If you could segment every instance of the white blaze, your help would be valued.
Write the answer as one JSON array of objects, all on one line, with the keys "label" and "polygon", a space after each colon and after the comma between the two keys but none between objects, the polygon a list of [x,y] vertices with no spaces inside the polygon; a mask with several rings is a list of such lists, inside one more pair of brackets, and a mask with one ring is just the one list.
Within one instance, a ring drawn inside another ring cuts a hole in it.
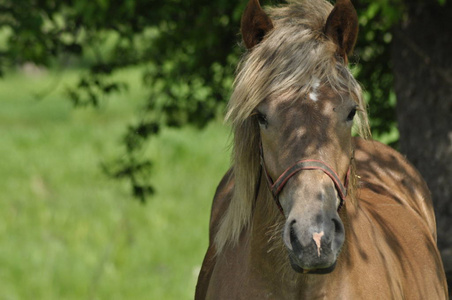
[{"label": "white blaze", "polygon": [[313,81],[312,87],[312,91],[309,94],[309,98],[314,102],[318,100],[318,95],[317,90],[320,85],[320,80],[316,78]]}]

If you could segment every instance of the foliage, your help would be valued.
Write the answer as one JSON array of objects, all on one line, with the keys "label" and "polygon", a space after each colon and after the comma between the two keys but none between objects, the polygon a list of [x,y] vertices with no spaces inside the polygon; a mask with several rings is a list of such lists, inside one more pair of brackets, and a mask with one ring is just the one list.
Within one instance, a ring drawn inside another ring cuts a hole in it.
[{"label": "foliage", "polygon": [[[90,107],[73,111],[70,104],[59,95],[65,84],[76,82],[78,74],[68,71],[56,92],[48,95],[45,101],[35,101],[32,92],[53,83],[55,74],[50,72],[34,78],[7,74],[0,85],[0,131],[2,138],[0,173],[2,177],[0,201],[0,299],[193,299],[196,280],[208,241],[207,229],[211,198],[217,183],[228,166],[228,154],[226,150],[227,128],[217,123],[210,124],[203,132],[189,127],[176,130],[163,129],[144,153],[155,158],[153,166],[153,181],[162,191],[153,197],[152,205],[143,206],[132,202],[125,182],[118,182],[106,177],[98,166],[103,157],[111,157],[120,154],[116,139],[134,114],[141,95],[134,82],[141,77],[138,69],[129,69],[116,74],[115,79],[128,82],[131,87],[131,101],[122,101],[121,95],[113,95],[108,103],[96,111]],[[194,184],[194,177],[203,184]]]},{"label": "foliage", "polygon": [[[75,106],[93,105],[98,107],[104,96],[128,90],[128,84],[111,77],[117,70],[134,65],[144,65],[143,84],[148,89],[148,95],[135,123],[129,126],[124,135],[125,155],[104,165],[105,171],[115,178],[127,178],[130,182],[134,195],[143,201],[154,191],[149,182],[150,160],[142,155],[143,146],[159,132],[162,125],[176,127],[191,124],[202,127],[222,113],[232,84],[234,69],[239,59],[241,49],[238,45],[240,38],[238,34],[240,17],[247,1],[229,1],[223,0],[207,1],[103,0],[70,0],[66,1],[44,0],[4,0],[0,13],[0,29],[6,46],[0,49],[0,71],[5,71],[9,67],[29,62],[48,67],[82,65],[90,71],[81,76],[78,83],[68,88],[66,92]],[[360,17],[361,29],[354,62],[358,78],[367,89],[372,125],[376,134],[386,133],[395,123],[395,100],[390,60],[391,28],[401,17],[403,10],[401,1],[383,1],[361,0],[354,2]]]},{"label": "foliage", "polygon": [[391,51],[391,45],[392,37],[391,28],[399,19],[402,13],[402,9],[400,1],[383,1],[361,0],[356,6],[358,13],[360,25],[360,31],[354,56],[358,72],[357,77],[364,87],[369,104],[369,112],[371,123],[372,133],[378,135],[389,132],[391,128],[396,125],[395,106],[395,94],[393,86],[394,77],[392,72]]}]

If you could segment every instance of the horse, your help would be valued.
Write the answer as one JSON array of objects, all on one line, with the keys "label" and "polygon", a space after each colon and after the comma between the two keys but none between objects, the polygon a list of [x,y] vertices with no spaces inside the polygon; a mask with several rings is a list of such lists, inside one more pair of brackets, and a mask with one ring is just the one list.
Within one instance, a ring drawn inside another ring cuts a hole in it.
[{"label": "horse", "polygon": [[250,0],[241,18],[241,34],[247,50],[239,66],[225,117],[232,124],[233,136],[232,163],[216,190],[211,210],[209,244],[196,285],[195,299],[448,299],[448,293],[444,269],[437,247],[436,223],[430,193],[420,174],[400,153],[385,145],[371,139],[362,89],[350,71],[348,61],[356,42],[358,31],[358,17],[350,0],[337,0],[334,6],[325,0],[289,0],[287,4],[263,9],[257,0]]}]

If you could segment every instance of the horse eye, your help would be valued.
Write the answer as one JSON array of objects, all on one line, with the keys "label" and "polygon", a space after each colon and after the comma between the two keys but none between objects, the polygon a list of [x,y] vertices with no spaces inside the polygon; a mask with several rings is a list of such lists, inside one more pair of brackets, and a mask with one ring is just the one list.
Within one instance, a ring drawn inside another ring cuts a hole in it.
[{"label": "horse eye", "polygon": [[354,117],[356,113],[357,109],[355,106],[350,112],[348,116],[347,117],[347,121],[353,121]]},{"label": "horse eye", "polygon": [[268,122],[266,117],[265,115],[261,113],[257,113],[257,117],[258,123],[262,126],[268,127],[266,126],[268,126]]}]

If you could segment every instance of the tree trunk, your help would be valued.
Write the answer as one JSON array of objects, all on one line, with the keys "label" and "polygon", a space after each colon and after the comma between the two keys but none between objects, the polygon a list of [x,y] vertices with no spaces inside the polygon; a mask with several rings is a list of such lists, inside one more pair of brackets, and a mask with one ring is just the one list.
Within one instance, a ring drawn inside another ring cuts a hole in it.
[{"label": "tree trunk", "polygon": [[400,149],[417,168],[424,177],[431,191],[436,213],[438,233],[438,243],[448,277],[448,282],[452,283],[452,24],[452,1],[448,0],[444,6],[440,5],[438,0],[422,1],[411,1],[406,0],[407,14],[394,31],[392,54],[392,60],[395,78],[395,88],[397,96],[397,113],[400,135]]}]

